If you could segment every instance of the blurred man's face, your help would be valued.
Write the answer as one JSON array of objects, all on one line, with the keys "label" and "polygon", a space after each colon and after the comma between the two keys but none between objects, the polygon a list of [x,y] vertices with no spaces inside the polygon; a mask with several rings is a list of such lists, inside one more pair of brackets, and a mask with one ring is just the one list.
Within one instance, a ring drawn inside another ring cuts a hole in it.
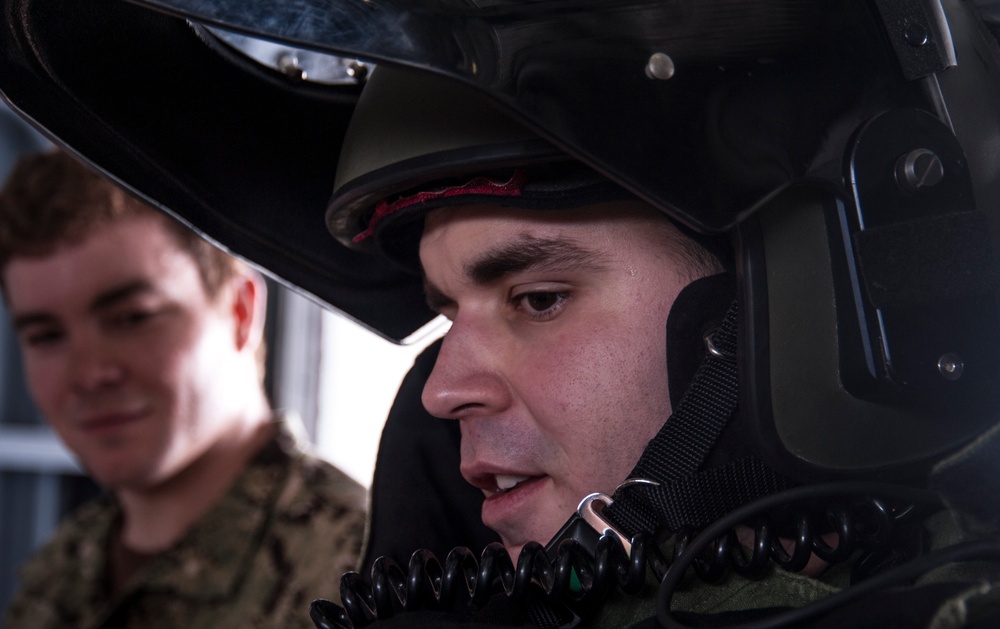
[{"label": "blurred man's face", "polygon": [[430,305],[453,321],[422,399],[432,415],[460,420],[462,439],[461,474],[487,496],[482,511],[483,522],[499,533],[509,551],[516,554],[527,541],[548,542],[588,493],[613,493],[638,460],[644,448],[670,414],[665,353],[666,317],[680,289],[700,276],[679,252],[677,231],[653,210],[639,203],[617,203],[567,211],[527,211],[485,206],[437,209],[428,215],[420,249]]},{"label": "blurred man's face", "polygon": [[147,490],[173,477],[194,461],[220,447],[234,418],[226,403],[237,343],[236,318],[228,285],[215,300],[208,298],[193,258],[179,247],[162,218],[150,213],[93,228],[81,243],[62,245],[48,256],[13,258],[3,271],[9,306],[23,353],[27,378],[34,398],[48,422],[96,480],[112,489]]}]

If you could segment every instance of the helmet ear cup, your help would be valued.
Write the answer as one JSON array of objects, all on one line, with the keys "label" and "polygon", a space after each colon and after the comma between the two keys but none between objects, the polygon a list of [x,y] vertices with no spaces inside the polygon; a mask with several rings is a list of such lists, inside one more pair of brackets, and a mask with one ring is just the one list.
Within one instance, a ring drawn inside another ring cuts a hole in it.
[{"label": "helmet ear cup", "polygon": [[925,478],[931,464],[976,437],[995,423],[1000,394],[995,387],[973,385],[968,396],[955,396],[952,391],[912,391],[901,387],[880,397],[860,395],[847,385],[845,359],[858,338],[850,330],[851,314],[857,327],[857,311],[852,306],[856,294],[835,269],[844,259],[843,213],[850,209],[834,191],[802,183],[775,196],[740,227],[738,255],[742,303],[754,305],[741,311],[745,333],[741,339],[741,415],[749,415],[757,450],[767,465],[784,476],[802,481],[849,479],[874,476],[906,481]]}]

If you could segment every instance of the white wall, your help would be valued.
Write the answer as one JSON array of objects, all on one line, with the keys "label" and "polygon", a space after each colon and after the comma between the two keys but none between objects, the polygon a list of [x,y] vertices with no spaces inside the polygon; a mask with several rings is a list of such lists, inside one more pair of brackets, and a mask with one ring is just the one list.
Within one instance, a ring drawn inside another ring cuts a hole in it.
[{"label": "white wall", "polygon": [[366,487],[370,487],[381,430],[400,384],[418,354],[446,331],[449,322],[442,318],[435,319],[415,335],[412,344],[400,346],[387,341],[339,315],[324,310],[323,314],[319,401],[316,439],[318,452]]}]

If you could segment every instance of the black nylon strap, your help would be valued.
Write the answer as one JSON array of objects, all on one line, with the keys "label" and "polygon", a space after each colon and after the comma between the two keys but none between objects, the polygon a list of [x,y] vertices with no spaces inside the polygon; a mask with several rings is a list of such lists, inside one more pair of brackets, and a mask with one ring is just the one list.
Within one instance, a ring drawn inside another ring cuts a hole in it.
[{"label": "black nylon strap", "polygon": [[650,442],[639,461],[630,474],[630,478],[647,478],[662,482],[673,481],[697,471],[735,410],[738,400],[738,370],[736,362],[736,343],[739,310],[738,302],[734,301],[711,340],[722,357],[707,353],[688,390],[669,419]]},{"label": "black nylon strap", "polygon": [[675,531],[684,526],[702,526],[747,502],[790,486],[755,457],[738,460],[723,466],[699,472],[702,464],[738,405],[738,368],[735,360],[739,314],[738,302],[734,301],[711,340],[718,354],[708,352],[690,387],[669,419],[650,442],[629,478],[653,480],[660,485],[642,484],[627,485],[618,491],[604,513],[626,536],[641,531],[656,531],[665,526]]},{"label": "black nylon strap", "polygon": [[639,485],[635,487],[635,493],[642,494],[659,516],[661,525],[674,532],[685,526],[703,527],[737,508],[751,501],[791,487],[791,483],[774,473],[755,457],[747,457],[723,466],[706,470],[682,479],[656,487]]}]

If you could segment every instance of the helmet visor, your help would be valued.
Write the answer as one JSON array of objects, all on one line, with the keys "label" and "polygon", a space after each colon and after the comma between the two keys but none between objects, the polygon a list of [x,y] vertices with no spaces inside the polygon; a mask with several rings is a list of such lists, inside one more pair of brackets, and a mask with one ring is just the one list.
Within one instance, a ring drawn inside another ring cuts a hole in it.
[{"label": "helmet visor", "polygon": [[373,62],[408,66],[447,76],[479,89],[509,115],[555,145],[698,231],[728,230],[761,200],[790,182],[808,176],[839,179],[839,161],[825,154],[832,128],[852,129],[865,112],[857,109],[859,101],[881,102],[909,98],[900,87],[879,19],[867,2],[764,0],[737,3],[721,0],[640,0],[600,3],[584,0],[550,3],[402,0],[389,2],[304,0],[296,3],[235,2],[227,0],[140,0],[144,4],[206,24],[309,49]]}]

